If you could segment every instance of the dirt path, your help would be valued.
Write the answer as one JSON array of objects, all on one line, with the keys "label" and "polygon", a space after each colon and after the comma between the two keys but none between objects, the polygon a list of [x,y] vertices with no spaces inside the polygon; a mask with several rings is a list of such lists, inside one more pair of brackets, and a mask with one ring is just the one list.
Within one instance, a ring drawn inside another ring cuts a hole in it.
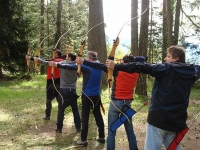
[{"label": "dirt path", "polygon": [[[89,143],[87,147],[75,147],[74,143],[79,137],[80,139],[80,133],[76,133],[73,123],[73,118],[72,114],[68,114],[67,118],[65,118],[63,132],[62,134],[56,134],[55,131],[55,119],[50,121],[46,121],[44,122],[45,126],[42,126],[31,130],[31,134],[35,133],[35,136],[37,136],[39,140],[44,139],[51,142],[52,142],[57,145],[61,144],[62,146],[58,148],[61,149],[71,149],[84,150],[82,149],[91,150],[105,150],[106,148],[106,144],[101,144],[95,141],[94,139],[96,136],[96,130],[97,130],[95,122],[93,117],[91,113],[90,117],[89,132],[88,139],[88,143]],[[200,148],[200,119],[197,119],[191,127],[181,143],[181,150],[199,150]],[[143,112],[135,115],[133,120],[134,124],[134,130],[137,138],[138,146],[139,150],[143,150],[145,138],[146,124],[146,120],[147,112]],[[116,142],[116,150],[128,150],[128,143],[124,128],[122,125],[117,131]],[[106,137],[107,135],[107,118],[105,114],[104,117],[106,132]],[[46,143],[45,149],[52,149],[52,147],[47,145]],[[191,121],[192,120],[188,120],[188,125]],[[164,150],[164,147],[161,149]],[[190,118],[193,119],[195,118]],[[62,144],[65,143],[64,145]]]},{"label": "dirt path", "polygon": [[[56,105],[53,113],[50,121],[44,121],[42,118],[43,113],[40,117],[36,115],[31,118],[24,118],[25,123],[31,125],[22,132],[14,132],[16,131],[8,132],[4,131],[4,133],[0,133],[0,150],[22,150],[20,149],[28,150],[65,150],[69,149],[74,150],[72,149],[81,150],[106,150],[106,144],[101,144],[95,141],[95,137],[97,136],[97,130],[95,121],[91,112],[90,116],[89,127],[88,139],[88,143],[89,143],[87,147],[75,147],[75,141],[80,138],[80,133],[76,132],[73,121],[73,116],[70,109],[67,111],[70,113],[66,113],[64,122],[63,133],[61,134],[56,134],[55,130],[56,126],[56,114],[57,110],[56,111]],[[200,150],[200,116],[193,124],[181,143],[181,150]],[[140,112],[136,113],[133,118],[134,128],[135,133],[137,138],[138,146],[139,150],[143,150],[145,138],[146,125],[147,109],[144,109]],[[122,125],[117,131],[116,142],[116,150],[128,150],[128,143],[124,128]],[[197,114],[193,112],[198,112],[195,110],[189,110],[188,124],[190,124]],[[107,122],[107,114],[103,115],[105,124],[106,138],[107,136],[107,129],[108,131]],[[199,100],[191,102],[196,105],[194,106],[200,106]],[[23,122],[18,122],[22,124],[21,128],[23,128]],[[4,128],[3,124],[1,124],[1,128]],[[10,124],[12,124],[12,120],[10,120]],[[161,149],[164,150],[164,148]]]}]

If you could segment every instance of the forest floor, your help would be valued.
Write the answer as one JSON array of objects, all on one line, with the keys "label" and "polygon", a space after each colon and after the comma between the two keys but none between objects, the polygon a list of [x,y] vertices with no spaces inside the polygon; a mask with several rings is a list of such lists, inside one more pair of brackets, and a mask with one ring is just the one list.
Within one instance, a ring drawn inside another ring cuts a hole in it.
[{"label": "forest floor", "polygon": [[[95,137],[97,137],[97,127],[92,113],[90,113],[88,140],[88,147],[78,147],[74,144],[80,137],[80,132],[76,132],[74,125],[72,112],[69,106],[65,111],[65,116],[63,129],[62,133],[55,133],[57,116],[57,103],[55,99],[53,102],[51,120],[47,121],[43,120],[45,107],[45,99],[46,95],[45,90],[45,77],[34,77],[31,81],[27,81],[1,82],[0,87],[0,127],[0,150],[65,150],[69,149],[74,150],[106,150],[106,143],[102,144],[95,141]],[[200,109],[199,89],[192,89],[191,96],[188,112],[188,119],[187,124],[189,125],[192,123],[188,132],[181,142],[181,150],[200,150],[200,116],[193,122]],[[144,146],[146,127],[146,121],[149,104],[135,114],[133,118],[134,130],[137,139],[137,143],[139,150],[143,150]],[[129,148],[124,126],[122,126],[117,129],[116,142],[116,150],[128,150]],[[107,91],[102,93],[102,98],[106,114],[103,116],[105,127],[105,135],[107,138],[107,132],[108,128],[107,123],[107,113],[109,102]],[[132,109],[137,110],[143,103],[136,94],[135,99],[132,104]],[[80,97],[78,100],[79,107],[81,108]],[[81,88],[77,88],[79,91]],[[166,148],[162,147],[162,150]]]},{"label": "forest floor", "polygon": [[[80,138],[80,133],[76,132],[73,121],[73,114],[69,113],[65,115],[63,131],[62,133],[55,133],[56,124],[55,126],[56,120],[56,114],[52,115],[52,116],[50,121],[46,121],[41,118],[44,116],[35,116],[29,119],[34,120],[39,120],[40,123],[30,125],[30,128],[22,134],[15,134],[11,135],[8,133],[0,134],[0,149],[20,149],[22,148],[21,144],[23,143],[23,149],[32,150],[65,150],[69,149],[74,150],[72,149],[81,150],[106,150],[106,143],[104,144],[99,143],[94,139],[97,135],[97,129],[94,118],[92,112],[90,115],[89,127],[88,140],[88,147],[80,146],[76,146],[75,141]],[[198,118],[192,125],[187,133],[181,143],[181,150],[200,150],[200,119]],[[137,142],[139,150],[142,150],[144,146],[146,126],[146,120],[147,112],[145,108],[144,111],[139,112],[134,115],[133,124],[134,122],[134,130],[137,138]],[[128,143],[125,131],[123,125],[117,129],[116,142],[116,150],[128,150]],[[107,116],[103,115],[104,118],[106,135],[107,137]],[[190,102],[196,105],[200,105],[200,100],[193,100]],[[188,120],[189,125],[195,117]],[[162,147],[162,150],[166,148]]]},{"label": "forest floor", "polygon": [[[66,118],[64,122],[63,134],[57,133],[55,133],[55,119],[52,121],[44,121],[44,124],[40,126],[33,128],[28,134],[33,135],[31,136],[35,135],[35,140],[39,140],[43,139],[48,140],[48,137],[50,143],[46,144],[46,148],[44,148],[45,150],[52,149],[51,144],[58,142],[64,142],[68,143],[65,148],[63,147],[64,150],[66,149],[89,150],[105,150],[106,148],[106,143],[104,144],[99,143],[95,141],[95,137],[98,135],[93,132],[90,132],[91,131],[97,131],[96,125],[92,114],[91,112],[90,117],[89,132],[88,139],[88,146],[86,147],[75,146],[75,141],[80,138],[80,133],[77,133],[74,127],[73,122],[73,116],[71,115],[67,117],[66,115]],[[200,119],[198,118],[192,125],[189,129],[188,133],[186,134],[181,143],[181,150],[199,150],[200,148]],[[133,121],[134,125],[134,129],[137,139],[138,148],[139,150],[143,150],[144,149],[144,145],[146,128],[146,119],[147,113],[146,111],[144,112],[138,112],[134,117]],[[124,126],[122,126],[117,129],[116,142],[116,150],[128,150],[129,148]],[[106,132],[106,137],[107,135],[107,129],[108,131],[107,122],[107,117],[105,114],[104,117]],[[200,101],[198,100],[193,100],[190,102],[194,104],[200,106]],[[188,125],[191,124],[195,117],[194,118],[190,118],[190,120],[188,120]],[[33,148],[33,150],[36,145],[32,144]],[[162,150],[164,150],[165,149],[163,145]],[[32,149],[30,146],[29,149]]]}]

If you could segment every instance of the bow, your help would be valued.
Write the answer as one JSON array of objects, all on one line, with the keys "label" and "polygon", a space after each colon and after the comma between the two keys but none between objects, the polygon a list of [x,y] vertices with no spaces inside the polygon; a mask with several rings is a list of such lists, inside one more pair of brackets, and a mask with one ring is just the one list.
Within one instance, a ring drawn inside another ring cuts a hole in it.
[{"label": "bow", "polygon": [[[116,49],[119,44],[119,36],[122,30],[127,23],[134,19],[139,18],[139,16],[141,16],[146,12],[148,8],[147,8],[141,13],[142,14],[132,18],[124,23],[119,32],[116,39],[113,41],[113,43],[111,51],[108,57],[108,59],[113,60],[114,60],[115,53]],[[113,80],[112,82],[113,71],[113,69],[112,71],[109,67],[108,70],[108,80],[107,78],[108,86],[108,91],[110,96],[110,89],[112,86]],[[119,109],[115,105],[112,100],[111,98],[111,102],[114,107],[125,116],[128,120],[129,122],[128,116]]]},{"label": "bow", "polygon": [[57,31],[54,32],[51,34],[45,37],[44,37],[39,46],[40,48],[45,39],[49,37],[55,33]]},{"label": "bow", "polygon": [[[113,60],[114,60],[115,53],[116,49],[119,44],[119,37],[117,36],[116,40],[113,41],[113,43],[111,51],[108,57],[108,59]],[[112,84],[113,80],[112,82],[113,71],[112,70],[108,68],[108,76],[107,83],[108,81],[109,90],[112,86]]]},{"label": "bow", "polygon": [[[70,31],[70,27],[69,30],[68,30],[63,34],[61,35],[56,44],[54,48],[53,47],[52,60],[54,61],[57,49],[57,46],[59,42],[65,34],[66,34]],[[51,74],[53,80],[54,74],[54,67],[52,67]]]},{"label": "bow", "polygon": [[[81,57],[82,57],[83,52],[84,48],[86,45],[86,40],[85,40],[90,31],[97,26],[103,23],[105,21],[103,21],[99,23],[90,28],[86,34],[83,41],[81,43],[80,49],[78,53],[78,56]],[[77,74],[80,78],[81,72],[81,65],[80,64],[76,64],[78,65]]]},{"label": "bow", "polygon": [[[146,8],[142,13],[142,14],[132,18],[124,23],[119,32],[116,39],[114,40],[112,48],[110,53],[108,57],[108,59],[113,60],[114,60],[115,53],[116,49],[119,44],[119,36],[122,30],[127,23],[134,19],[138,18],[144,14],[147,10],[149,8]],[[113,71],[112,70],[108,68],[108,80],[107,78],[109,89],[112,87],[112,77]]]},{"label": "bow", "polygon": [[[113,43],[111,51],[108,57],[108,59],[113,60],[114,60],[115,53],[116,49],[119,44],[119,36],[118,38],[119,34],[118,34],[117,38],[113,41]],[[108,80],[107,78],[108,86],[108,91],[110,96],[111,94],[110,93],[110,89],[112,86],[113,81],[112,80],[113,72],[114,71],[109,68],[108,69]],[[124,115],[127,119],[129,122],[129,117],[123,112],[118,108],[117,107],[113,102],[111,98],[110,99],[110,100],[112,104],[115,108],[116,109]],[[121,30],[120,31],[121,33]]]},{"label": "bow", "polygon": [[[29,74],[30,72],[30,60],[27,59],[26,62],[27,60],[27,70]],[[30,46],[27,51],[27,55],[30,56],[30,52],[31,46]]]},{"label": "bow", "polygon": [[[62,35],[61,35],[56,44],[53,50],[52,57],[53,62],[56,56],[57,46],[62,37],[70,31],[70,27],[69,30],[68,30]],[[56,86],[54,82],[54,67],[52,66],[51,72],[52,82],[54,86],[55,89],[58,93],[62,99],[62,105],[64,102],[64,98],[63,97],[56,87]]]},{"label": "bow", "polygon": [[[42,49],[42,47],[41,46],[45,39],[49,37],[55,33],[54,31],[53,33],[45,37],[44,37],[39,46],[37,51],[36,52],[35,57],[39,57],[40,56],[40,52]],[[36,61],[34,66],[35,68],[35,72],[39,71],[38,70],[38,63]]]}]

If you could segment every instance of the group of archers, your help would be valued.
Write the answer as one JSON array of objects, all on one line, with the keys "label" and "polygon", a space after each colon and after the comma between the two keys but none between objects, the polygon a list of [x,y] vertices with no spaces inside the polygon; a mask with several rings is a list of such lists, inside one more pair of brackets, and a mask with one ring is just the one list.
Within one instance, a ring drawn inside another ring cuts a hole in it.
[{"label": "group of archers", "polygon": [[[100,143],[106,143],[106,150],[115,150],[115,143],[116,129],[111,129],[118,119],[125,106],[131,108],[131,104],[133,101],[134,88],[140,73],[148,74],[155,78],[148,112],[146,128],[146,134],[144,148],[146,150],[160,150],[163,144],[167,150],[169,146],[173,141],[178,133],[181,133],[184,129],[188,128],[186,123],[190,92],[193,85],[200,77],[200,66],[186,63],[185,60],[185,52],[184,48],[177,46],[170,46],[167,50],[164,63],[153,64],[147,63],[143,57],[139,57],[128,54],[123,57],[120,63],[115,63],[114,61],[107,59],[106,62],[99,62],[96,51],[88,51],[85,59],[77,56],[71,52],[67,52],[65,61],[63,60],[61,51],[57,49],[55,61],[47,61],[40,58],[27,56],[26,54],[26,59],[41,63],[48,65],[46,92],[46,107],[44,120],[50,120],[52,105],[52,100],[56,97],[58,104],[57,124],[56,133],[62,133],[65,108],[71,106],[74,118],[74,122],[77,132],[81,132],[80,137],[76,142],[77,145],[87,146],[89,141],[87,141],[89,125],[88,126],[90,110],[93,112],[98,130],[98,137],[94,139]],[[108,134],[106,138],[105,136],[104,121],[100,110],[101,104],[100,90],[101,84],[102,72],[108,72],[108,68],[113,70],[113,81],[111,97],[111,101],[109,105],[108,116]],[[136,136],[135,135],[131,116],[122,123],[124,126],[127,137],[130,150],[138,150]],[[80,65],[83,79],[81,98],[82,105],[81,116],[78,109],[76,88],[77,78],[77,65]],[[54,87],[52,83],[51,70],[53,66],[54,70]],[[174,150],[180,150],[180,144],[176,143]]]}]

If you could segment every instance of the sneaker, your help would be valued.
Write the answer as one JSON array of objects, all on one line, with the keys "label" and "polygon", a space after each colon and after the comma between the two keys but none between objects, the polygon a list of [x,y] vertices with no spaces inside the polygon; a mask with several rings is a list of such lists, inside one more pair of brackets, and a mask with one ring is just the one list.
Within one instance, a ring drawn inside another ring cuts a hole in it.
[{"label": "sneaker", "polygon": [[98,138],[97,136],[96,141],[98,141],[100,143],[105,143],[105,139],[103,138]]},{"label": "sneaker", "polygon": [[56,129],[55,131],[58,133],[62,133],[62,129]]},{"label": "sneaker", "polygon": [[76,145],[78,145],[87,146],[88,144],[87,140],[86,142],[85,140],[84,142],[80,139],[76,141]]},{"label": "sneaker", "polygon": [[45,116],[43,119],[46,120],[50,120],[50,117]]}]

